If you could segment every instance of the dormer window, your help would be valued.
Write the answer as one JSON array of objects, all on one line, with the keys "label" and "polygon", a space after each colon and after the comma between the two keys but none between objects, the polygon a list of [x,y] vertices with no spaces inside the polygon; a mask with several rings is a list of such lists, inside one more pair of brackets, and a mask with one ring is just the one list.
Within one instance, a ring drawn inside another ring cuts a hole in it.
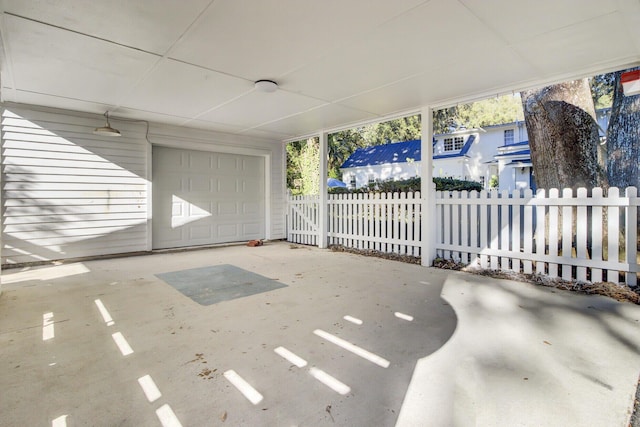
[{"label": "dormer window", "polygon": [[504,130],[504,145],[509,145],[514,143],[514,130],[512,129],[506,129],[508,130]]},{"label": "dormer window", "polygon": [[453,138],[445,138],[444,141],[444,151],[458,151],[462,149],[464,145],[464,138],[462,137],[455,137]]}]

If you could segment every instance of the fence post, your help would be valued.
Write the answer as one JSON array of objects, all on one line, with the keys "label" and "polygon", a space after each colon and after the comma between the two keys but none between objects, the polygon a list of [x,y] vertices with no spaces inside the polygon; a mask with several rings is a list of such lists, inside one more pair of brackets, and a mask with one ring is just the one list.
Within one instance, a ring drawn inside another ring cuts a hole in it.
[{"label": "fence post", "polygon": [[[626,196],[629,201],[626,208],[626,213],[625,217],[626,221],[625,228],[625,249],[626,263],[629,264],[630,270],[634,270],[633,267],[637,265],[637,230],[638,206],[634,203],[637,196],[637,187],[628,187],[626,190]],[[626,284],[633,287],[637,285],[637,273],[629,271],[625,273],[626,279]]]},{"label": "fence post", "polygon": [[319,248],[327,248],[328,236],[328,208],[327,210],[328,200],[327,173],[328,137],[327,132],[321,131],[319,135],[319,175],[320,183],[319,187],[318,232],[317,243]]},{"label": "fence post", "polygon": [[433,162],[433,123],[432,108],[428,106],[424,106],[421,110],[421,166],[420,170],[421,182],[420,194],[422,195],[422,205],[420,221],[421,239],[421,265],[430,267],[436,255],[435,246],[435,232],[432,227],[435,222],[435,185],[432,178]]}]

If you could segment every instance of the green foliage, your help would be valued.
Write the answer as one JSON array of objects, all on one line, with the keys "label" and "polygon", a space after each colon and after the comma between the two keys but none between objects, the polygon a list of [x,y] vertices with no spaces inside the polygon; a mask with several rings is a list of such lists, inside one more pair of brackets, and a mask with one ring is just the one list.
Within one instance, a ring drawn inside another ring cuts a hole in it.
[{"label": "green foliage", "polygon": [[287,144],[287,184],[293,195],[310,195],[319,193],[319,167],[320,163],[319,152],[319,142],[317,138],[309,138],[308,140],[294,142]]},{"label": "green foliage", "polygon": [[489,187],[493,189],[494,188],[498,188],[499,184],[499,179],[497,175],[492,175],[488,183]]},{"label": "green foliage", "polygon": [[376,124],[368,125],[364,127],[363,138],[367,142],[367,146],[387,144],[388,143],[416,140],[421,138],[421,118],[419,114],[414,116],[406,117]]},{"label": "green foliage", "polygon": [[330,187],[332,188],[328,188],[328,194],[347,194],[353,192],[347,188],[343,187]]},{"label": "green foliage", "polygon": [[[395,180],[391,179],[374,183],[364,187],[352,190],[345,188],[335,188],[329,189],[329,194],[354,193],[370,193],[372,192],[379,193],[414,192],[421,191],[421,177],[413,177],[405,180]],[[482,187],[480,183],[473,181],[462,180],[451,178],[439,178],[433,178],[437,191],[481,191]]]},{"label": "green foliage", "polygon": [[368,189],[362,192],[372,192],[370,191],[387,193],[402,192],[415,192],[420,191],[421,187],[421,179],[418,177],[413,177],[408,179],[395,181],[391,179],[371,184]]},{"label": "green foliage", "polygon": [[443,178],[437,177],[432,179],[436,185],[436,190],[439,191],[481,191],[482,187],[479,182],[449,178]]},{"label": "green foliage", "polygon": [[301,177],[302,173],[300,169],[299,160],[301,150],[305,141],[297,141],[286,144],[285,148],[286,150],[286,172],[287,188],[291,189],[295,194],[299,194],[298,190],[301,185]]},{"label": "green foliage", "polygon": [[328,176],[341,179],[340,167],[357,148],[368,146],[363,136],[364,128],[356,128],[338,132],[328,135]]},{"label": "green foliage", "polygon": [[[372,124],[338,132],[328,135],[328,156],[327,160],[328,172],[328,177],[341,179],[340,167],[354,151],[359,148],[401,141],[420,139],[421,135],[421,123],[419,114],[382,123]],[[290,142],[286,147],[287,157],[287,187],[295,194],[315,194],[308,191],[314,191],[310,181],[317,172],[317,167],[313,170],[306,170],[304,166],[308,164],[312,154],[308,146],[308,141],[302,141]],[[317,182],[317,178],[313,178],[313,182]],[[301,158],[307,156],[306,160]]]},{"label": "green foliage", "polygon": [[517,94],[490,98],[473,103],[465,104],[440,110],[434,111],[434,134],[448,133],[461,128],[465,128],[469,129],[524,120],[522,105],[519,94]]},{"label": "green foliage", "polygon": [[421,121],[419,115],[415,115],[381,123],[371,124],[352,129],[347,130],[334,133],[328,136],[328,176],[334,178],[341,179],[340,166],[347,160],[349,156],[359,148],[385,144],[391,142],[398,142],[419,139],[421,138]]},{"label": "green foliage", "polygon": [[594,103],[596,109],[608,108],[612,106],[614,90],[614,83],[616,72],[595,76],[589,79],[590,86]]}]

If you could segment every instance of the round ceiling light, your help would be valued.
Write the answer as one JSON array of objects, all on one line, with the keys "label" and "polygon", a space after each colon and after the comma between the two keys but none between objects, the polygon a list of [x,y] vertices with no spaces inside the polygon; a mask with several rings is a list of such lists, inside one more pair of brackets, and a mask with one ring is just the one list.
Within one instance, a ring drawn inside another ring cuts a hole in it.
[{"label": "round ceiling light", "polygon": [[263,92],[269,93],[274,92],[278,89],[278,87],[277,83],[271,80],[259,80],[257,81],[256,81],[254,86],[256,90]]}]

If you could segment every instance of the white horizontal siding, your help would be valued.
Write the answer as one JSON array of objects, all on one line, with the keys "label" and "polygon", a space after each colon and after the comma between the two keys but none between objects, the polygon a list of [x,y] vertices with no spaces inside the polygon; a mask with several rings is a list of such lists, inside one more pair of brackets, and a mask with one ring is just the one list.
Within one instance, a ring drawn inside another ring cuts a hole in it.
[{"label": "white horizontal siding", "polygon": [[147,250],[147,145],[144,125],[127,123],[118,129],[126,130],[120,138],[101,137],[92,133],[94,128],[102,125],[103,120],[84,115],[54,110],[8,105],[4,108],[2,116],[2,200],[3,208],[2,263],[8,264],[140,251]]}]

